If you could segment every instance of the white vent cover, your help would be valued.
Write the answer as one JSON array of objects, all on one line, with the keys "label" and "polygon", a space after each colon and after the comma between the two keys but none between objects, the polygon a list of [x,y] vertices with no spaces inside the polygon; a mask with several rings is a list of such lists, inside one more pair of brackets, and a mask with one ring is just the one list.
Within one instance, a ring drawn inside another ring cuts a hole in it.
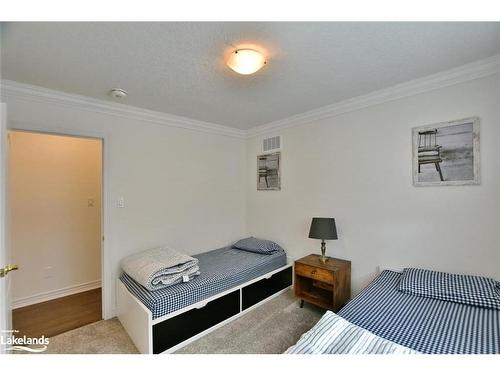
[{"label": "white vent cover", "polygon": [[277,150],[281,148],[281,136],[274,136],[276,137],[265,138],[263,141],[263,151],[265,152],[273,150]]}]

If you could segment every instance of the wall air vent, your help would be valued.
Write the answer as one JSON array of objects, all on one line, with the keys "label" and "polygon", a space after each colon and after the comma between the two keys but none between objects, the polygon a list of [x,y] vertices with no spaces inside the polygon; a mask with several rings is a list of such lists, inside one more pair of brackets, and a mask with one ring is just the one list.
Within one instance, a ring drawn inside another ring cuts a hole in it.
[{"label": "wall air vent", "polygon": [[281,149],[281,136],[274,136],[276,137],[265,138],[263,141],[263,151],[265,152],[270,151],[277,150]]}]

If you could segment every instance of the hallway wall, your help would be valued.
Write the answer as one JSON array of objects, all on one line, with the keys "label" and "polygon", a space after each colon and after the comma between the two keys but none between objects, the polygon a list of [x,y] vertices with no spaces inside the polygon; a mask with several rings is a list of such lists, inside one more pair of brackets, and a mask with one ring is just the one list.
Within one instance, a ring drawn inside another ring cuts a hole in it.
[{"label": "hallway wall", "polygon": [[62,295],[100,286],[101,272],[101,202],[102,140],[12,131],[10,135],[9,168],[9,187],[12,261],[21,267],[12,276],[12,296],[14,308],[38,302]]}]

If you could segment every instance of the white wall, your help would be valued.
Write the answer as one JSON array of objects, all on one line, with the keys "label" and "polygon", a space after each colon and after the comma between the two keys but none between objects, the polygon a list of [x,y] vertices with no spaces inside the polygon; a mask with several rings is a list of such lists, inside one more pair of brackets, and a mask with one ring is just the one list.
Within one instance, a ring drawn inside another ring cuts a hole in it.
[{"label": "white wall", "polygon": [[[478,274],[500,278],[500,74],[374,106],[265,135],[282,135],[284,147],[282,154],[282,190],[278,192],[256,191],[256,156],[261,150],[262,136],[249,140],[247,147],[247,229],[250,234],[279,241],[295,259],[310,253],[319,253],[320,240],[307,239],[311,216],[336,217],[339,240],[326,243],[328,255],[352,260],[353,293],[357,292],[373,278],[377,265],[416,266],[455,272]],[[479,115],[481,123],[481,185],[457,187],[412,187],[411,127]]]},{"label": "white wall", "polygon": [[[75,107],[10,96],[5,98],[8,105],[8,124],[11,128],[44,129],[59,132],[69,132],[99,134],[106,137],[104,146],[107,162],[108,185],[104,187],[109,192],[107,232],[105,247],[110,265],[104,265],[107,271],[106,283],[111,288],[103,297],[110,307],[104,317],[113,317],[115,302],[114,285],[119,273],[119,261],[125,256],[137,251],[162,244],[168,244],[189,254],[197,253],[226,245],[242,237],[245,233],[245,147],[244,140],[226,136],[161,125],[149,122],[82,109]],[[123,195],[126,208],[117,208],[114,201]]]},{"label": "white wall", "polygon": [[[312,216],[334,216],[337,220],[340,240],[328,242],[328,254],[352,260],[353,291],[357,292],[372,279],[378,265],[419,266],[450,271],[488,275],[500,279],[500,175],[500,105],[500,76],[496,75],[374,106],[278,132],[283,137],[282,190],[278,192],[256,191],[256,156],[260,151],[261,137],[244,140],[215,134],[159,125],[149,122],[66,106],[13,95],[6,98],[9,106],[9,126],[14,127],[51,129],[55,131],[92,132],[106,135],[105,149],[108,153],[109,205],[108,236],[105,241],[110,261],[107,283],[112,286],[105,299],[114,307],[114,283],[119,271],[119,260],[130,253],[164,242],[192,254],[225,245],[247,234],[273,239],[282,244],[293,259],[319,250],[319,242],[306,238]],[[480,186],[414,188],[411,182],[411,127],[461,118],[479,115],[481,122],[481,154],[482,182]],[[113,201],[122,195],[125,199],[126,209],[117,208]]]},{"label": "white wall", "polygon": [[[21,265],[20,269],[12,275],[12,297],[15,307],[37,302],[60,294],[64,290],[75,291],[76,287],[89,289],[100,285],[101,273],[101,206],[102,144],[101,140],[40,134],[14,131],[9,133],[9,186],[11,249],[13,263]],[[89,199],[94,201],[89,207]]]}]

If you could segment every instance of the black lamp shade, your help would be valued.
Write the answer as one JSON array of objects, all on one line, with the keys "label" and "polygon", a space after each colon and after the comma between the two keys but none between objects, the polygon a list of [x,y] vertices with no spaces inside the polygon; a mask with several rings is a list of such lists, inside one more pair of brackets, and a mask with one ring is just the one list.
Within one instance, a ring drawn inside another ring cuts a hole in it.
[{"label": "black lamp shade", "polygon": [[335,220],[334,218],[318,218],[316,217],[312,219],[309,235],[309,238],[325,240],[335,240],[338,238],[336,229]]}]

